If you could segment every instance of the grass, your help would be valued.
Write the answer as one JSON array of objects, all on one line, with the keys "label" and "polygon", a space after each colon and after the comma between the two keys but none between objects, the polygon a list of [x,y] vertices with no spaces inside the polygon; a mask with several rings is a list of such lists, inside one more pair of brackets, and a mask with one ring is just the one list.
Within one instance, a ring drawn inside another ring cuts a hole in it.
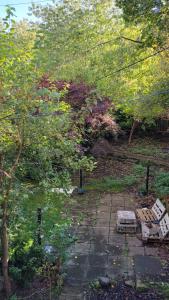
[{"label": "grass", "polygon": [[131,175],[127,176],[122,177],[124,178],[117,178],[119,179],[109,176],[105,177],[102,179],[97,179],[91,180],[91,182],[87,185],[86,185],[85,189],[89,191],[92,190],[100,191],[115,192],[121,192],[125,190],[126,188],[131,186],[137,183],[137,179],[135,176]]},{"label": "grass", "polygon": [[107,192],[121,192],[125,190],[126,190],[126,188],[130,187],[138,183],[144,174],[145,172],[145,167],[140,164],[136,164],[134,167],[131,175],[127,175],[120,178],[116,178],[112,176],[107,176],[103,178],[99,179],[92,179],[85,187],[85,189],[89,191],[93,190],[102,192],[106,191]]},{"label": "grass", "polygon": [[130,149],[133,153],[138,154],[142,154],[148,156],[153,156],[161,158],[165,158],[169,157],[169,154],[167,153],[163,153],[160,147],[159,146],[150,144],[150,145],[139,144],[135,146],[134,146]]}]

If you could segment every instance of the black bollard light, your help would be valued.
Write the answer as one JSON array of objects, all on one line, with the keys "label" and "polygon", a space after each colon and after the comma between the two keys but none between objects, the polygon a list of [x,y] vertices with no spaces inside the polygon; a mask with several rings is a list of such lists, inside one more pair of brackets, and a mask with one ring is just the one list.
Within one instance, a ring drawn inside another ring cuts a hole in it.
[{"label": "black bollard light", "polygon": [[149,184],[150,170],[150,165],[147,165],[146,179],[146,195],[148,195],[149,191]]},{"label": "black bollard light", "polygon": [[80,169],[79,174],[79,181],[80,185],[78,189],[78,194],[82,194],[80,195],[84,194],[85,190],[84,192],[83,185],[83,174],[82,169]]},{"label": "black bollard light", "polygon": [[41,245],[41,230],[42,216],[42,209],[41,208],[37,208],[37,223],[38,227],[37,232],[37,239],[38,245]]}]

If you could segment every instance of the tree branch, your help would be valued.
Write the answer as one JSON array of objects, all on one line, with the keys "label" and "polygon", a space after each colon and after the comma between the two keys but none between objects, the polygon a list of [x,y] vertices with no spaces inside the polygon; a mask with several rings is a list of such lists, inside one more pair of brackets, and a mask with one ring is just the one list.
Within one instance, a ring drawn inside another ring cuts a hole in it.
[{"label": "tree branch", "polygon": [[150,58],[154,56],[159,54],[160,53],[164,51],[169,50],[169,47],[168,47],[161,49],[154,53],[146,57],[144,57],[144,58],[134,62],[119,69],[115,70],[115,71],[108,74],[99,78],[98,81],[99,81],[112,75],[118,73],[122,71],[130,68],[131,67],[132,67],[137,64]]},{"label": "tree branch", "polygon": [[12,178],[12,175],[16,169],[20,158],[22,152],[23,140],[23,135],[21,138],[21,134],[18,128],[19,147],[18,152],[15,160],[13,166],[12,166],[10,171],[9,173]]},{"label": "tree branch", "polygon": [[130,38],[123,36],[121,36],[121,38],[135,43],[143,44],[143,42],[138,40],[134,40]]},{"label": "tree branch", "polygon": [[5,177],[11,178],[11,175],[9,174],[5,171],[1,169],[0,170],[0,177],[1,175],[1,174],[7,176]]},{"label": "tree branch", "polygon": [[9,114],[11,115],[8,115],[4,117],[1,118],[0,121],[6,119],[7,119],[13,115],[14,114]]},{"label": "tree branch", "polygon": [[106,44],[108,44],[115,40],[114,38],[103,42],[101,42],[90,48],[84,51],[81,52],[83,53],[87,53],[93,50],[93,49],[97,49],[95,48],[102,46]]}]

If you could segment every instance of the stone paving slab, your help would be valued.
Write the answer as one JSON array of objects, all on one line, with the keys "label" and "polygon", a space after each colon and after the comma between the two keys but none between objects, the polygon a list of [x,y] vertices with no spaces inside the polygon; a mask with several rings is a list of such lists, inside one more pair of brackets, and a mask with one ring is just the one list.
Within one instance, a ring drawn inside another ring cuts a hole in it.
[{"label": "stone paving slab", "polygon": [[66,264],[66,266],[72,266],[70,265],[74,266],[78,265],[82,266],[83,265],[87,265],[88,261],[88,254],[83,254],[77,255],[79,254],[75,255],[75,254],[71,256],[68,260]]},{"label": "stone paving slab", "polygon": [[100,276],[105,276],[107,271],[107,270],[106,266],[102,265],[98,266],[94,266],[96,267],[90,266],[88,269],[87,274],[87,278],[88,282],[94,281],[94,280]]},{"label": "stone paving slab", "polygon": [[135,271],[137,275],[143,275],[141,276],[150,275],[156,276],[154,275],[159,275],[159,274],[162,270],[162,265],[160,259],[157,257],[152,257],[144,255],[135,255],[134,257]]},{"label": "stone paving slab", "polygon": [[102,253],[106,253],[107,249],[107,242],[105,238],[105,240],[101,240],[100,241],[99,236],[95,241],[91,242],[90,252],[97,254],[100,253],[100,254]]},{"label": "stone paving slab", "polygon": [[145,252],[144,247],[137,247],[133,246],[129,248],[128,251],[128,255],[134,257],[132,256],[139,255],[143,255],[144,257]]},{"label": "stone paving slab", "polygon": [[145,247],[145,255],[152,256],[153,256],[157,257],[159,253],[159,248],[158,247],[154,247],[150,246],[152,247],[146,246]]},{"label": "stone paving slab", "polygon": [[88,253],[90,250],[90,242],[88,241],[84,242],[82,242],[80,243],[76,242],[74,246],[74,248],[72,248],[72,253],[76,254],[80,253],[81,254],[83,253],[84,254]]},{"label": "stone paving slab", "polygon": [[110,205],[103,205],[103,204],[99,206],[97,210],[98,215],[99,214],[101,214],[104,213],[102,214],[106,213],[110,213]]},{"label": "stone paving slab", "polygon": [[88,262],[90,266],[90,267],[94,267],[102,265],[103,266],[107,264],[108,262],[108,255],[106,254],[96,254],[90,253],[88,256]]},{"label": "stone paving slab", "polygon": [[140,239],[135,235],[133,236],[126,234],[126,241],[127,241],[129,248],[131,246],[132,247],[136,246],[137,247],[143,247],[143,243],[142,243],[141,239]]},{"label": "stone paving slab", "polygon": [[135,284],[146,277],[152,278],[152,273],[155,278],[166,278],[167,274],[165,263],[159,258],[159,254],[163,258],[167,257],[168,252],[167,248],[156,245],[148,245],[144,246],[140,238],[140,234],[127,234],[117,233],[116,228],[117,210],[133,210],[136,206],[135,197],[130,193],[126,194],[122,193],[108,194],[110,193],[102,193],[99,200],[93,193],[87,201],[87,196],[80,198],[79,203],[73,213],[75,214],[79,211],[84,209],[84,218],[80,226],[76,226],[74,231],[77,241],[69,248],[69,258],[64,267],[64,269],[67,274],[63,291],[59,300],[83,300],[84,296],[82,291],[87,287],[90,282],[96,279],[100,276],[108,275],[114,279],[118,279],[127,278]]},{"label": "stone paving slab", "polygon": [[124,254],[125,252],[125,245],[118,245],[112,244],[114,245],[108,244],[107,245],[107,251],[109,254],[110,255],[117,256],[115,255],[120,255],[120,256]]},{"label": "stone paving slab", "polygon": [[123,210],[125,206],[125,202],[124,198],[120,198],[120,196],[116,201],[116,198],[113,198],[112,201],[112,206],[118,208],[119,210],[119,207],[123,207]]},{"label": "stone paving slab", "polygon": [[109,228],[106,226],[95,226],[92,228],[93,234],[94,239],[95,239],[99,236],[101,240],[102,240],[108,237],[109,233]]},{"label": "stone paving slab", "polygon": [[125,245],[126,241],[126,237],[125,234],[119,233],[119,234],[115,231],[117,230],[110,230],[109,242],[110,244],[119,245]]}]

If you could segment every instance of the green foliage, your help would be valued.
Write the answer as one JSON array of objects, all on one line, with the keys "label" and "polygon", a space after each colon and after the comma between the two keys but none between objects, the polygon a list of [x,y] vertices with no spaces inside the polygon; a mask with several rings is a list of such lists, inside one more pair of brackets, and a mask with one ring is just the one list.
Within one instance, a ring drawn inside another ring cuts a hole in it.
[{"label": "green foliage", "polygon": [[124,113],[123,110],[119,109],[115,112],[115,114],[116,120],[122,130],[127,130],[131,129],[133,121],[132,117]]},{"label": "green foliage", "polygon": [[120,178],[115,178],[111,176],[100,179],[91,180],[87,186],[85,188],[88,190],[94,190],[112,192],[121,192],[125,190],[125,189],[134,185],[138,183],[140,179],[144,174],[145,172],[145,168],[144,166],[140,164],[136,164],[135,166],[134,164],[133,170],[131,175],[127,175]]},{"label": "green foliage", "polygon": [[[169,104],[168,93],[168,60],[164,53],[153,56],[155,47],[162,44],[164,35],[158,35],[159,31],[166,34],[166,30],[161,28],[168,23],[166,18],[168,11],[164,1],[159,15],[150,15],[150,20],[145,19],[141,23],[137,16],[140,12],[140,5],[132,6],[132,10],[136,19],[128,27],[117,9],[113,10],[113,2],[109,0],[103,1],[91,1],[90,6],[88,0],[80,1],[65,1],[45,7],[33,5],[33,13],[42,20],[38,26],[33,27],[25,22],[17,23],[13,21],[14,9],[8,7],[6,16],[2,21],[2,25],[0,29],[0,138],[0,152],[5,176],[2,176],[1,195],[4,200],[9,187],[8,212],[8,218],[10,242],[10,274],[21,284],[31,279],[38,271],[44,254],[35,245],[37,230],[37,208],[42,208],[43,221],[41,230],[44,244],[51,244],[56,248],[60,256],[65,256],[65,247],[74,240],[66,231],[71,223],[69,212],[70,197],[52,192],[56,188],[67,188],[71,186],[71,173],[82,167],[92,171],[94,165],[92,160],[86,156],[82,156],[78,148],[83,139],[84,134],[73,122],[70,106],[64,102],[65,91],[61,92],[49,88],[38,89],[37,83],[44,73],[50,74],[51,78],[68,80],[83,81],[96,88],[98,93],[111,97],[117,108],[125,112],[127,127],[132,118],[151,123],[153,118],[161,116],[167,111]],[[113,177],[107,177],[99,181],[91,182],[88,188],[104,191],[121,191],[136,183],[143,174],[143,167],[137,166],[132,175],[117,179]],[[155,186],[157,193],[161,195],[168,192],[169,175],[166,173],[157,175]],[[142,35],[145,45],[148,37],[149,45],[154,47],[142,47],[138,40]],[[14,166],[12,181],[11,185],[8,173],[13,171]],[[120,5],[128,5],[130,1],[119,1]],[[72,139],[69,134],[72,129],[76,133]],[[144,0],[142,4],[143,12],[147,7]],[[153,40],[149,37],[154,29],[153,34]],[[151,9],[154,2],[150,1],[150,7]],[[127,7],[126,15],[130,13]],[[144,24],[146,34],[144,39]],[[150,56],[154,59],[144,59]]]},{"label": "green foliage", "polygon": [[139,145],[133,146],[131,149],[132,152],[138,154],[142,154],[147,156],[151,156],[163,158],[167,158],[168,156],[168,154],[167,153],[163,153],[160,147],[161,146],[155,145],[145,145],[141,144]]},{"label": "green foliage", "polygon": [[12,295],[9,299],[10,300],[18,300],[18,297],[16,295]]},{"label": "green foliage", "polygon": [[41,247],[34,245],[31,241],[25,242],[22,240],[15,240],[15,243],[11,246],[13,247],[13,251],[10,262],[10,267],[9,272],[12,277],[18,284],[22,286],[26,285],[34,278],[35,274],[37,274],[38,270],[42,264],[44,256],[43,252]]},{"label": "green foliage", "polygon": [[120,192],[124,191],[127,187],[134,185],[137,181],[137,180],[134,175],[133,177],[132,175],[130,176],[125,176],[122,178],[117,179],[112,177],[104,177],[103,179],[97,180],[92,180],[85,188],[88,190],[107,191],[108,192]]},{"label": "green foliage", "polygon": [[168,282],[155,282],[147,284],[147,288],[152,288],[156,290],[159,294],[159,298],[160,296],[164,297],[165,300],[169,299],[169,286]]},{"label": "green foliage", "polygon": [[168,1],[146,0],[116,0],[117,5],[122,9],[123,13],[123,17],[127,24],[143,24],[142,32],[140,37],[141,45],[145,46],[163,45],[168,37],[168,31],[167,29],[169,25],[168,18],[169,11],[168,8]]},{"label": "green foliage", "polygon": [[[42,249],[36,246],[38,226],[37,221],[37,208],[42,208],[42,223],[41,230],[43,245],[48,244],[54,245],[57,249],[59,256],[64,256],[65,247],[71,242],[71,237],[66,235],[66,231],[71,222],[66,204],[70,201],[68,196],[58,194],[53,190],[61,187],[65,189],[71,187],[71,173],[82,166],[90,171],[93,167],[92,159],[79,154],[78,147],[82,139],[82,133],[74,126],[69,105],[64,102],[64,92],[58,92],[51,89],[40,90],[37,86],[37,81],[42,72],[35,59],[35,53],[34,44],[35,32],[28,24],[15,24],[10,18],[10,13],[0,30],[0,41],[3,40],[3,46],[0,56],[0,156],[3,170],[0,190],[2,196],[1,200],[7,202],[8,227],[7,232],[9,236],[9,255],[10,274],[21,286],[34,279],[42,264],[44,255]],[[69,137],[69,132],[73,128],[76,133],[74,138]]]},{"label": "green foliage", "polygon": [[92,282],[91,282],[89,286],[90,286],[91,289],[93,289],[97,290],[101,288],[99,281],[100,280],[96,280]]},{"label": "green foliage", "polygon": [[166,196],[168,196],[169,194],[169,173],[167,172],[161,172],[156,175],[154,185],[154,189],[156,193],[159,197]]},{"label": "green foliage", "polygon": [[[168,81],[168,60],[165,51],[158,55],[154,55],[156,47],[164,37],[162,33],[166,34],[166,26],[163,32],[162,23],[168,24],[167,19],[168,9],[166,4],[163,4],[159,15],[152,12],[145,18],[141,18],[141,22],[131,22],[126,26],[123,16],[117,8],[111,0],[101,1],[92,1],[89,8],[88,1],[82,1],[80,0],[75,3],[74,1],[63,2],[49,7],[33,6],[33,13],[42,20],[39,27],[36,40],[36,60],[40,61],[45,72],[51,71],[53,77],[65,80],[84,81],[95,87],[103,95],[111,97],[117,109],[122,110],[126,115],[145,122],[144,124],[149,124],[153,119],[165,114],[169,104],[169,100],[167,91]],[[138,15],[142,9],[153,8],[154,1],[140,3],[140,1],[118,1],[120,6],[127,9],[127,13],[134,19],[130,11],[134,11],[134,16]],[[142,40],[140,44],[139,41],[145,27],[147,35],[143,41],[143,46],[145,41],[149,42],[149,47],[142,47]],[[152,44],[153,38],[157,40]],[[53,41],[55,41],[55,47],[53,47]]]},{"label": "green foliage", "polygon": [[162,283],[155,285],[157,286],[157,290],[164,296],[166,300],[169,299],[169,284],[166,282],[162,282]]},{"label": "green foliage", "polygon": [[139,177],[144,176],[145,172],[145,166],[141,164],[135,164],[133,168],[133,174],[137,177]]}]

